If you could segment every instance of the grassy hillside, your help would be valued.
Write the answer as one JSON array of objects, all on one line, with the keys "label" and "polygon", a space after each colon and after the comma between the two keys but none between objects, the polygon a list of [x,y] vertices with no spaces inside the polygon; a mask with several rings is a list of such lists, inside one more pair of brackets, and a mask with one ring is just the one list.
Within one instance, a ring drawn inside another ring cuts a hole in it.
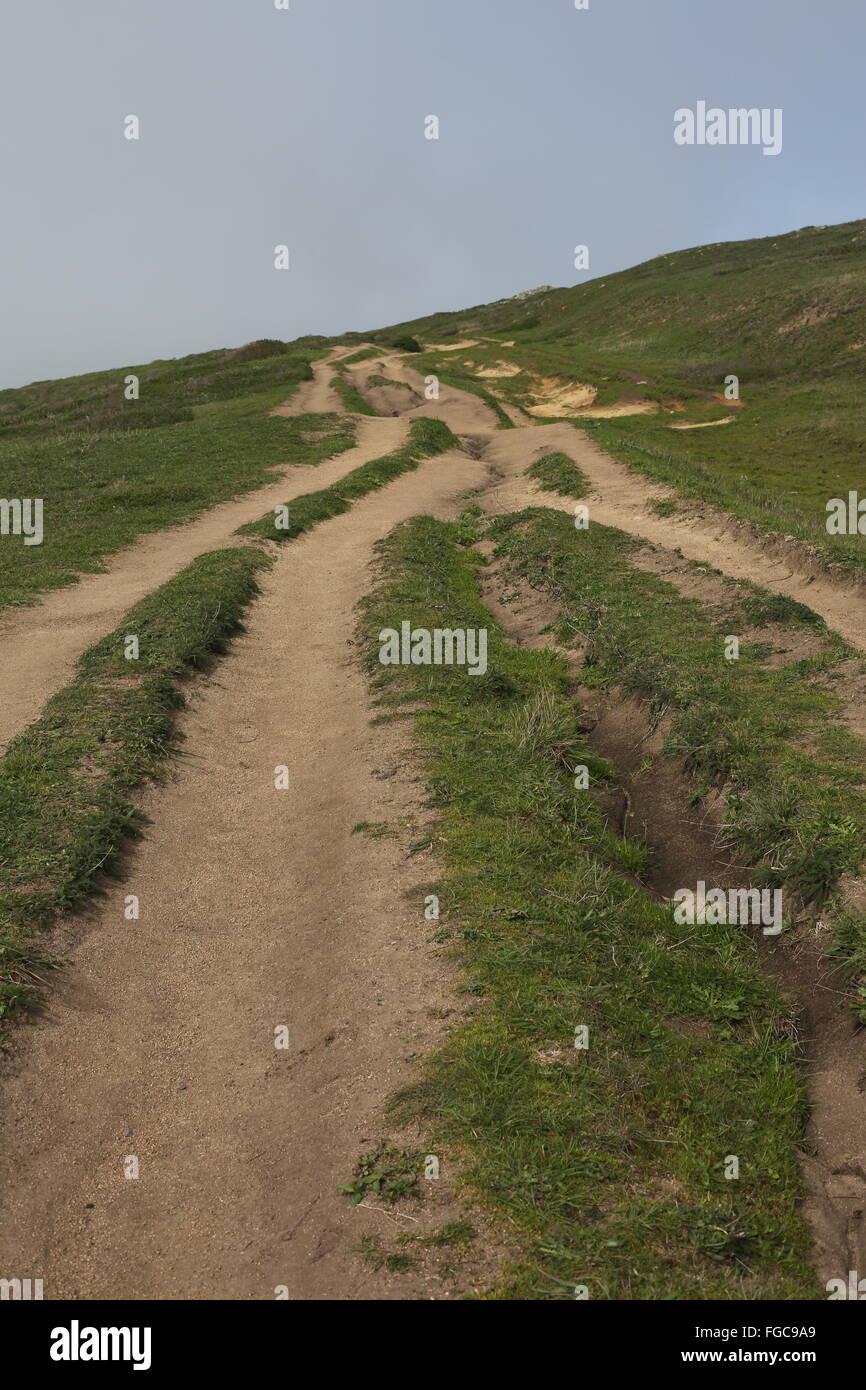
[{"label": "grassy hillside", "polygon": [[[751,241],[710,245],[662,256],[629,270],[566,289],[549,289],[455,313],[438,314],[393,326],[373,336],[385,342],[407,332],[418,336],[428,348],[418,367],[487,372],[504,364],[515,373],[490,383],[502,397],[526,408],[543,401],[551,383],[594,386],[596,406],[646,406],[652,413],[580,421],[612,452],[655,478],[736,511],[761,524],[821,545],[844,566],[864,566],[864,538],[826,536],[826,501],[853,488],[866,490],[864,443],[866,436],[866,220]],[[429,348],[480,336],[485,339],[464,350],[437,354]],[[724,399],[725,377],[739,377],[740,402]],[[733,417],[724,427],[678,430],[672,424],[698,424]]]},{"label": "grassy hillside", "polygon": [[797,368],[825,376],[846,369],[865,375],[858,344],[866,338],[866,220],[824,228],[806,228],[782,236],[698,247],[661,256],[630,269],[565,289],[554,289],[453,313],[442,313],[389,327],[373,337],[393,338],[407,333],[429,342],[460,334],[487,333],[519,337],[521,342],[572,348],[583,346],[636,367],[649,359],[669,368],[682,385],[707,382],[739,365],[750,380],[772,378]]},{"label": "grassy hillside", "polygon": [[[335,416],[270,417],[268,411],[312,375],[313,344],[292,346],[268,340],[232,351],[218,351],[0,391],[0,496],[44,499],[44,541],[29,547],[16,535],[0,536],[0,605],[31,603],[39,592],[71,581],[76,573],[95,570],[103,557],[143,533],[186,520],[218,502],[272,480],[268,468],[316,462],[352,445],[352,424]],[[126,400],[123,389],[130,374],[139,378],[139,399]]]},{"label": "grassy hillside", "polygon": [[[510,425],[498,401],[529,409],[536,419],[572,418],[631,467],[772,529],[811,542],[852,572],[866,568],[866,538],[826,535],[826,501],[866,487],[866,366],[866,220],[757,240],[693,248],[567,289],[545,289],[459,312],[441,313],[363,335],[384,344],[415,336],[426,350],[412,355],[412,367],[483,395]],[[4,536],[0,545],[0,605],[28,603],[42,590],[65,583],[141,533],[189,518],[217,501],[264,482],[273,465],[319,461],[351,443],[352,425],[332,417],[270,419],[268,411],[311,375],[311,362],[337,340],[304,337],[289,345],[275,340],[0,391],[0,496],[45,499],[45,542],[25,547],[19,537]],[[588,399],[594,408],[646,412],[591,419],[580,410]],[[725,377],[739,377],[740,401],[724,399]],[[124,398],[128,377],[138,377],[138,400]],[[439,351],[468,338],[472,347]],[[723,428],[690,428],[723,421]]]}]

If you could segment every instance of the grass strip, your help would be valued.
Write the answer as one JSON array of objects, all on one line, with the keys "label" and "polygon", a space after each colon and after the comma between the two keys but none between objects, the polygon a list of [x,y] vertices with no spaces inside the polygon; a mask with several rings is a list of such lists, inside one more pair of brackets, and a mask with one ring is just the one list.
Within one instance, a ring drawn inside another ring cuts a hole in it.
[{"label": "grass strip", "polygon": [[[38,1002],[43,971],[54,963],[40,947],[37,932],[61,912],[77,907],[98,888],[100,875],[112,872],[121,843],[138,832],[139,816],[127,793],[145,780],[157,778],[166,757],[178,744],[174,715],[185,702],[179,681],[205,664],[241,626],[241,614],[258,589],[256,572],[271,561],[268,556],[251,547],[214,551],[201,556],[130,610],[120,627],[87,650],[79,660],[79,675],[48,702],[41,717],[10,745],[0,764],[0,1021]],[[138,659],[126,659],[130,636],[138,639]]]},{"label": "grass strip", "polygon": [[[575,790],[574,767],[585,762],[596,782],[606,770],[582,745],[565,660],[556,651],[521,649],[504,640],[479,597],[478,554],[461,548],[455,526],[417,517],[381,543],[383,577],[361,606],[360,632],[377,704],[397,718],[408,702],[438,820],[436,851],[445,874],[437,887],[443,919],[436,938],[448,941],[465,965],[475,1009],[427,1065],[421,1080],[393,1101],[394,1120],[421,1120],[430,1150],[457,1159],[469,1187],[523,1248],[489,1298],[571,1300],[580,1286],[594,1299],[805,1299],[820,1296],[808,1265],[796,1150],[803,1136],[804,1102],[785,1006],[762,974],[754,946],[737,926],[677,926],[669,907],[649,898],[625,873],[630,847],[607,830],[592,794]],[[475,678],[459,667],[379,665],[378,634],[405,621],[416,627],[488,628],[489,670]],[[739,1156],[740,1180],[725,1179],[726,1156]],[[588,1028],[588,1048],[574,1046],[580,1028]]]},{"label": "grass strip", "polygon": [[382,357],[386,350],[382,347],[371,346],[359,350],[350,356],[340,359],[341,364],[344,368],[374,358]]},{"label": "grass strip", "polygon": [[332,379],[333,386],[342,400],[343,406],[348,412],[370,416],[376,416],[380,413],[376,410],[347,375],[347,369],[343,362],[339,361],[333,364],[335,369]]},{"label": "grass strip", "polygon": [[414,360],[407,364],[425,376],[431,374],[436,376],[442,383],[475,395],[485,402],[497,417],[499,428],[511,429],[516,427],[498,399],[472,372],[453,364],[443,367],[436,355]]},{"label": "grass strip", "polygon": [[[730,849],[753,867],[756,882],[789,890],[797,903],[811,905],[839,921],[834,948],[866,979],[866,916],[839,908],[842,876],[859,872],[866,856],[866,744],[845,725],[842,702],[833,687],[852,663],[862,668],[861,659],[808,608],[786,597],[763,592],[750,585],[729,585],[730,602],[714,609],[687,597],[661,578],[634,568],[628,558],[642,544],[618,530],[593,523],[587,531],[576,531],[567,515],[539,509],[497,519],[488,532],[511,571],[555,596],[560,605],[564,641],[579,635],[588,650],[582,683],[600,690],[617,686],[648,701],[653,712],[665,711],[671,722],[664,752],[688,766],[699,780],[696,802],[713,786],[725,786],[729,810],[724,830]],[[777,665],[774,650],[786,643],[781,634],[767,642],[764,630],[777,625],[809,632],[808,655]],[[735,662],[724,658],[726,636],[747,633]],[[866,1021],[866,991],[861,990],[856,1006]]]},{"label": "grass strip", "polygon": [[278,507],[258,521],[239,528],[239,533],[279,542],[290,540],[311,529],[320,522],[347,511],[354,501],[372,491],[385,485],[401,474],[413,470],[426,458],[459,446],[456,437],[443,422],[423,417],[412,422],[407,443],[399,450],[359,466],[328,488],[298,497],[283,507]]},{"label": "grass strip", "polygon": [[309,414],[292,418],[272,417],[267,412],[286,394],[284,388],[268,396],[257,396],[202,405],[191,422],[144,429],[117,430],[0,441],[0,473],[3,479],[3,497],[44,498],[44,539],[41,545],[26,546],[16,534],[0,535],[0,606],[32,604],[43,591],[72,583],[83,573],[98,572],[105,557],[145,534],[187,521],[218,503],[274,482],[273,468],[317,464],[354,446],[354,422],[336,414]]},{"label": "grass strip", "polygon": [[[628,559],[641,543],[616,529],[595,524],[579,533],[565,514],[541,510],[514,514],[496,521],[488,533],[515,573],[552,592],[562,605],[562,635],[589,643],[590,659],[581,676],[585,685],[599,689],[620,685],[673,716],[667,751],[710,780],[729,784],[732,812],[728,829],[737,850],[762,868],[764,881],[775,887],[792,885],[806,901],[824,899],[843,871],[858,868],[866,851],[864,836],[848,826],[848,818],[864,816],[864,744],[841,723],[840,702],[826,682],[836,668],[855,654],[815,614],[795,601],[744,587],[732,592],[731,602],[715,613],[656,576],[634,568]],[[771,665],[772,645],[760,639],[761,626],[778,622],[812,628],[816,641],[811,656],[779,666]],[[724,660],[725,637],[755,628],[753,640],[741,642],[739,661]]]},{"label": "grass strip", "polygon": [[556,451],[544,455],[533,463],[526,471],[527,476],[539,482],[542,490],[555,492],[578,499],[588,494],[589,488],[586,476],[581,468],[564,453]]}]

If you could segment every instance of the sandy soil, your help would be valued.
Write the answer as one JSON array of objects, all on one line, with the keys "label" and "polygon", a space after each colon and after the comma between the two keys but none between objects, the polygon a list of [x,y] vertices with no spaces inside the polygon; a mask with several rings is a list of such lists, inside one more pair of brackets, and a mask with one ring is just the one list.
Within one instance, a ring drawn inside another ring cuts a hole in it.
[{"label": "sandy soil", "polygon": [[677,498],[672,490],[627,469],[569,423],[536,426],[532,432],[530,449],[524,431],[497,431],[484,457],[502,470],[505,480],[490,494],[496,510],[509,511],[528,505],[560,506],[572,512],[576,503],[552,493],[540,491],[515,469],[523,459],[527,464],[542,453],[560,449],[577,462],[591,483],[591,493],[581,501],[589,507],[590,518],[670,549],[679,548],[686,558],[705,561],[733,578],[745,579],[804,602],[858,649],[866,651],[866,625],[863,618],[864,596],[818,572],[812,574],[795,571],[796,553],[777,555],[748,536],[734,519],[707,506],[686,509],[681,515],[660,518],[648,509],[650,500]]},{"label": "sandy soil", "polygon": [[[353,606],[368,586],[372,544],[403,518],[421,512],[457,514],[456,493],[483,480],[484,468],[461,453],[438,457],[283,550],[243,635],[200,690],[184,723],[188,743],[176,780],[142,799],[152,827],[129,857],[128,872],[82,925],[72,967],[41,1022],[17,1030],[15,1058],[6,1068],[0,1136],[1,1267],[44,1277],[46,1298],[272,1298],[279,1283],[296,1299],[391,1298],[389,1277],[371,1275],[349,1248],[362,1235],[389,1227],[380,1211],[352,1207],[336,1188],[350,1179],[356,1156],[380,1137],[380,1107],[387,1092],[412,1074],[407,1055],[425,1052],[443,1033],[435,1014],[453,1008],[449,978],[418,907],[404,896],[434,874],[428,856],[407,857],[410,829],[396,841],[351,834],[353,824],[418,816],[419,788],[402,766],[406,726],[370,727],[366,683],[352,659]],[[126,893],[140,895],[141,920],[123,920]],[[289,1026],[290,1050],[274,1050],[274,1027]],[[274,790],[274,768],[290,768],[290,790]],[[140,1159],[140,1179],[123,1177],[126,1155]]]},{"label": "sandy soil", "polygon": [[332,384],[333,374],[330,364],[357,351],[356,347],[341,347],[332,350],[327,356],[314,364],[313,369],[314,375],[311,381],[302,382],[291,398],[283,404],[273,409],[270,413],[276,416],[290,417],[310,413],[320,413],[339,412],[343,409],[341,399]]},{"label": "sandy soil", "polygon": [[198,555],[215,548],[244,543],[233,534],[237,527],[259,519],[270,509],[297,496],[329,485],[365,462],[400,447],[409,429],[404,420],[357,417],[357,446],[316,467],[287,468],[275,482],[213,508],[191,523],[152,533],[106,559],[104,572],[84,576],[74,585],[49,592],[38,606],[8,610],[0,616],[0,640],[5,658],[0,665],[0,750],[37,717],[48,698],[72,678],[76,658],[92,643],[113,629],[132,605],[174,575]]},{"label": "sandy soil", "polygon": [[519,365],[502,361],[500,361],[490,366],[479,368],[474,375],[480,378],[487,378],[492,379],[509,378],[519,374],[523,370]]},{"label": "sandy soil", "polygon": [[[125,608],[201,551],[226,542],[235,526],[396,446],[414,415],[445,418],[467,448],[432,460],[284,548],[230,653],[197,686],[183,723],[187,750],[171,782],[141,795],[150,829],[128,856],[126,876],[84,917],[63,924],[71,961],[42,1018],[18,1029],[2,1070],[0,1266],[46,1280],[46,1297],[271,1299],[278,1284],[303,1301],[406,1297],[405,1280],[371,1273],[349,1249],[362,1234],[381,1234],[388,1217],[337,1196],[360,1151],[381,1137],[383,1099],[413,1074],[411,1060],[442,1037],[442,1014],[465,1007],[417,909],[417,890],[435,877],[435,864],[407,854],[414,822],[428,815],[405,749],[405,725],[371,726],[366,684],[353,659],[353,608],[369,585],[373,544],[401,519],[422,512],[453,517],[467,488],[486,487],[482,501],[495,512],[536,504],[573,509],[573,501],[537,491],[523,472],[539,454],[560,448],[579,463],[591,482],[590,517],[807,603],[864,650],[863,598],[764,550],[730,519],[703,507],[668,519],[649,512],[648,501],[673,494],[622,467],[567,423],[497,430],[494,414],[479,398],[443,385],[439,401],[412,406],[395,419],[360,420],[359,449],[268,488],[217,509],[191,525],[148,538],[111,560],[109,570],[6,620],[2,694],[7,738],[65,680],[77,651],[116,623]],[[827,1180],[851,1186],[852,1211],[860,1212],[866,1148],[853,1096],[831,1085],[833,1066],[860,1075],[863,1045],[851,1042],[849,1025],[837,1059],[828,1051],[816,1069],[817,1130],[832,1145],[849,1125],[848,1149]],[[373,367],[423,393],[423,379],[394,355]],[[322,367],[303,401],[303,409],[333,409]],[[359,821],[398,824],[398,836],[374,840],[350,832]],[[448,1205],[447,1185],[429,1184],[422,1220]],[[122,902],[129,892],[141,897],[141,920],[125,921]],[[290,1049],[275,1051],[274,1028],[288,1025]],[[289,767],[290,789],[274,789],[274,769]],[[138,1181],[123,1177],[127,1154],[141,1162]],[[838,1220],[825,1244],[840,1259]],[[851,1259],[862,1251],[849,1232]]]},{"label": "sandy soil", "polygon": [[593,385],[570,382],[563,382],[556,378],[545,378],[534,382],[532,390],[533,404],[526,407],[528,413],[533,416],[552,417],[569,417],[582,408],[591,406],[597,394],[597,390]]},{"label": "sandy soil", "polygon": [[722,419],[697,423],[681,423],[669,425],[669,428],[682,431],[700,429],[730,424],[734,422],[735,418],[733,415]]}]

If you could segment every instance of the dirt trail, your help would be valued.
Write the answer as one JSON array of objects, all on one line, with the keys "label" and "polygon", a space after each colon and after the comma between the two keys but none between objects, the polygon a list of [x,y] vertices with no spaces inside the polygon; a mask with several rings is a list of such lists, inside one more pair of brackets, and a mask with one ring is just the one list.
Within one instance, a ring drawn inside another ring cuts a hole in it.
[{"label": "dirt trail", "polygon": [[390,378],[396,381],[403,382],[414,390],[420,398],[420,403],[402,413],[410,419],[425,416],[444,420],[456,434],[488,433],[496,430],[498,422],[494,411],[479,397],[440,382],[438,400],[424,399],[425,379],[423,375],[406,365],[398,355],[384,357],[382,370]]},{"label": "dirt trail", "polygon": [[497,431],[485,452],[485,459],[502,474],[504,481],[491,491],[489,499],[493,511],[506,512],[534,505],[558,506],[573,512],[576,502],[537,488],[531,480],[522,476],[522,470],[543,453],[561,449],[584,470],[592,490],[582,501],[589,509],[589,518],[670,549],[679,549],[686,558],[707,563],[735,579],[745,579],[804,603],[824,618],[828,625],[860,650],[866,650],[866,600],[861,592],[838,584],[818,571],[813,575],[794,571],[791,556],[774,556],[769,549],[744,535],[736,520],[706,505],[680,516],[660,517],[649,510],[651,500],[677,498],[675,491],[628,470],[568,423],[536,426],[529,435],[525,430]]},{"label": "dirt trail", "polygon": [[[440,1038],[449,978],[417,906],[403,896],[432,875],[429,857],[409,858],[396,841],[350,834],[356,822],[395,821],[418,810],[419,793],[412,776],[400,770],[406,725],[371,727],[367,689],[350,647],[356,599],[368,589],[372,544],[403,518],[422,512],[456,515],[455,494],[482,481],[484,466],[457,452],[435,458],[284,549],[249,617],[248,629],[202,686],[185,721],[186,752],[175,782],[142,798],[153,824],[129,858],[127,878],[92,913],[65,984],[53,993],[48,1017],[17,1032],[18,1059],[4,1085],[0,1180],[4,1195],[0,1267],[45,1278],[45,1297],[271,1299],[278,1284],[297,1299],[396,1298],[387,1276],[373,1276],[349,1249],[365,1233],[390,1237],[395,1227],[380,1211],[352,1207],[335,1189],[350,1177],[357,1154],[380,1137],[382,1100],[411,1074],[406,1056],[424,1052]],[[141,920],[124,921],[124,895],[140,895]],[[125,1180],[121,1163],[128,1154],[140,1159],[140,1180]],[[274,1027],[289,1025],[290,1050],[274,1050]],[[289,767],[290,790],[274,790],[274,768]]]},{"label": "dirt trail", "polygon": [[[484,486],[492,510],[575,503],[536,489],[523,472],[538,454],[561,448],[587,472],[591,517],[802,600],[857,645],[864,645],[857,600],[819,575],[811,584],[734,532],[734,523],[707,510],[685,521],[653,516],[646,503],[672,493],[623,468],[567,423],[499,431],[490,408],[474,396],[443,385],[440,400],[408,408],[399,419],[361,420],[358,449],[208,514],[202,521],[142,541],[110,562],[111,569],[12,617],[0,690],[23,726],[67,673],[78,650],[113,625],[130,603],[269,506],[326,483],[398,444],[414,415],[443,417],[475,453],[437,456],[283,549],[228,656],[197,687],[183,723],[187,749],[173,782],[141,796],[151,827],[128,856],[127,874],[85,919],[66,923],[73,959],[43,1018],[18,1030],[12,1057],[4,1066],[0,1154],[0,1268],[45,1280],[46,1297],[270,1299],[282,1284],[294,1300],[400,1298],[405,1285],[365,1267],[349,1249],[364,1234],[395,1234],[383,1212],[351,1206],[336,1193],[360,1151],[380,1138],[383,1098],[412,1075],[407,1056],[425,1053],[442,1035],[434,1013],[454,1004],[448,970],[426,938],[424,919],[405,895],[435,875],[428,860],[406,857],[407,836],[374,840],[350,833],[355,823],[410,820],[423,805],[414,777],[403,770],[405,725],[370,726],[367,689],[350,645],[355,601],[368,589],[372,545],[401,519],[422,512],[454,517],[463,491]],[[424,392],[419,374],[387,355],[386,374]],[[301,405],[320,411],[330,388],[317,377]],[[124,920],[124,898],[140,897],[141,920]],[[289,1050],[274,1050],[274,1028],[288,1025]],[[127,1154],[141,1162],[137,1182],[122,1175]],[[274,789],[274,771],[289,768],[290,790]],[[432,1183],[427,1206],[448,1200]],[[40,653],[20,678],[28,647]]]},{"label": "dirt trail", "polygon": [[358,349],[350,346],[336,348],[313,365],[313,380],[303,382],[288,401],[274,408],[269,414],[276,416],[291,417],[309,413],[322,413],[341,412],[343,408],[341,399],[333,386],[333,374],[330,364],[352,354]]},{"label": "dirt trail", "polygon": [[132,605],[173,576],[198,555],[215,548],[244,543],[234,533],[237,527],[260,518],[270,509],[297,496],[329,485],[360,464],[400,447],[409,431],[406,421],[357,416],[357,446],[315,467],[288,468],[277,481],[211,509],[196,521],[150,534],[106,559],[103,573],[83,576],[75,585],[49,592],[39,606],[5,611],[0,618],[0,648],[4,654],[0,669],[0,751],[38,716],[47,699],[72,678],[76,658],[92,643],[113,629]]}]

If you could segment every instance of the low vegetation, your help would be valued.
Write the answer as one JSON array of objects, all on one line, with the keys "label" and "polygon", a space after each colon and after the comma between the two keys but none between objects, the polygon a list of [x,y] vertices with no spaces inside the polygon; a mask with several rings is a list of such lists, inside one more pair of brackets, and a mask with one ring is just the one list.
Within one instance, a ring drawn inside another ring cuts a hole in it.
[{"label": "low vegetation", "polygon": [[[45,590],[73,582],[78,574],[96,571],[105,557],[143,534],[186,521],[214,504],[273,481],[273,468],[315,464],[353,446],[353,422],[336,415],[307,415],[289,419],[268,416],[269,409],[282,401],[310,374],[309,358],[283,352],[263,358],[245,355],[262,344],[238,352],[201,354],[197,357],[0,392],[0,419],[14,422],[0,428],[0,473],[4,498],[44,498],[44,538],[41,545],[27,545],[15,534],[0,536],[0,606],[30,604]],[[124,377],[137,371],[142,381],[139,401],[124,401]],[[107,400],[124,425],[99,414]]]},{"label": "low vegetation", "polygon": [[325,489],[301,496],[258,521],[239,528],[239,533],[284,543],[309,530],[320,522],[347,511],[354,501],[370,492],[383,486],[402,474],[415,469],[426,458],[458,446],[458,441],[447,426],[437,420],[419,418],[411,423],[407,445],[391,454],[364,464],[351,471],[342,479]]},{"label": "low vegetation", "polygon": [[[593,794],[575,789],[574,769],[585,763],[599,779],[610,774],[585,748],[565,659],[555,651],[518,648],[503,638],[479,597],[479,555],[460,546],[455,527],[422,517],[397,529],[381,546],[383,577],[362,607],[360,632],[379,709],[395,718],[409,708],[438,821],[434,847],[443,869],[439,939],[449,942],[465,965],[468,1018],[429,1062],[419,1083],[393,1100],[393,1119],[421,1122],[430,1150],[459,1159],[467,1187],[521,1247],[490,1298],[571,1300],[582,1287],[594,1299],[798,1299],[816,1296],[798,1204],[801,1189],[795,1151],[802,1142],[805,1107],[785,1006],[763,976],[753,945],[738,926],[677,926],[670,908],[649,896],[633,878],[631,845],[608,829]],[[450,627],[488,628],[490,665],[482,679],[459,667],[380,667],[376,634],[403,621],[433,629],[445,613]],[[725,1180],[725,1155],[740,1155],[741,1181]],[[532,528],[525,517],[512,523],[511,541]]]},{"label": "low vegetation", "polygon": [[[866,341],[866,220],[752,240],[703,246],[660,256],[639,266],[562,289],[550,288],[454,313],[437,314],[390,328],[435,343],[457,336],[483,339],[464,353],[449,354],[449,377],[467,390],[461,358],[470,358],[476,368],[506,358],[521,374],[496,383],[496,393],[517,404],[530,404],[540,378],[589,383],[597,389],[595,405],[650,403],[660,412],[580,422],[612,454],[648,475],[738,514],[767,530],[791,535],[820,547],[830,561],[861,573],[866,559],[864,536],[837,537],[826,534],[826,501],[862,487],[861,457],[866,429],[864,345]],[[699,423],[733,414],[735,422],[722,428],[674,431],[672,423]],[[725,399],[726,382],[738,377],[739,401]]]}]

